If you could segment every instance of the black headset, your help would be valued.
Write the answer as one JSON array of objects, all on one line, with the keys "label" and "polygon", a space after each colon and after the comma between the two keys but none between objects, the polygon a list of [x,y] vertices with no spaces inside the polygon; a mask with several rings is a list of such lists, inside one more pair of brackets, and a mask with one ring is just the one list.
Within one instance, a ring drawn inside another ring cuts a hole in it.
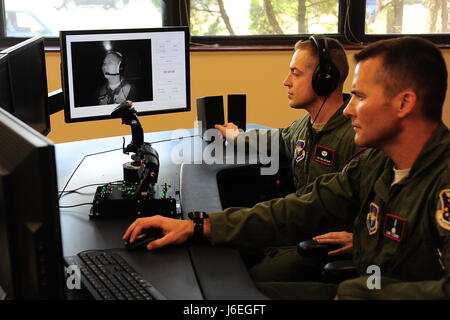
[{"label": "black headset", "polygon": [[333,92],[337,87],[339,83],[340,77],[340,73],[337,67],[333,63],[329,54],[328,49],[328,44],[326,38],[316,35],[312,35],[309,39],[314,43],[318,51],[319,55],[319,62],[313,74],[312,79],[312,85],[313,89],[318,95],[323,96],[327,96]]}]

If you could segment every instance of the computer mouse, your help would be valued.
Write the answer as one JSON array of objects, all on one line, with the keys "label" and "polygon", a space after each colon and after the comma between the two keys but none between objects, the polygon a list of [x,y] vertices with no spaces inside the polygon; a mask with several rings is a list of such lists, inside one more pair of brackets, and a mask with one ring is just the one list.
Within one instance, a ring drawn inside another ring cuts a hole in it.
[{"label": "computer mouse", "polygon": [[161,229],[151,228],[150,229],[144,230],[136,237],[135,241],[131,243],[127,240],[124,241],[125,248],[129,250],[147,249],[146,248],[148,243],[155,240],[164,237],[163,233]]}]

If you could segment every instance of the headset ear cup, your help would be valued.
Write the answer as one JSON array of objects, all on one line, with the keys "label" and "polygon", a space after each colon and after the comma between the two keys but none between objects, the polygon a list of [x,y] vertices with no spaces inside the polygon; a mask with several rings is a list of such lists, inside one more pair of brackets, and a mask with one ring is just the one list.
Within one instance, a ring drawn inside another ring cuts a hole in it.
[{"label": "headset ear cup", "polygon": [[323,96],[327,96],[333,92],[337,87],[339,83],[340,79],[340,75],[339,71],[332,61],[328,51],[328,45],[325,37],[318,36],[313,35],[308,39],[314,44],[318,51],[319,58],[319,62],[315,70],[312,77],[312,86],[317,95]]},{"label": "headset ear cup", "polygon": [[124,63],[123,58],[119,65],[119,74],[122,75],[123,75],[125,67],[124,69]]},{"label": "headset ear cup", "polygon": [[314,90],[318,95],[322,96],[326,96],[332,93],[337,87],[339,83],[340,78],[340,74],[338,68],[333,64],[325,64],[322,72],[320,69],[320,66],[317,66],[313,74],[312,81],[313,79],[312,85]]},{"label": "headset ear cup", "polygon": [[321,83],[320,76],[320,66],[318,65],[315,69],[312,76],[312,87],[316,94],[321,95],[322,95]]}]

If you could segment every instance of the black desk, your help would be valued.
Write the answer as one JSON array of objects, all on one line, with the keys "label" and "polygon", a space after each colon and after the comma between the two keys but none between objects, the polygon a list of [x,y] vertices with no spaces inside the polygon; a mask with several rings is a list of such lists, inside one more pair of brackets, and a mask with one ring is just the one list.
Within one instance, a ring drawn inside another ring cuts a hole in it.
[{"label": "black desk", "polygon": [[[90,219],[88,215],[91,205],[71,208],[61,208],[61,226],[64,256],[69,256],[85,250],[116,248],[132,266],[161,291],[168,299],[266,299],[254,286],[238,253],[234,250],[227,248],[214,248],[208,244],[197,244],[189,243],[179,246],[171,246],[155,251],[128,252],[123,249],[122,234],[135,218]],[[184,217],[191,210],[213,211],[222,209],[218,197],[215,174],[221,168],[234,165],[206,165],[178,164],[171,162],[172,151],[183,143],[190,146],[192,154],[200,145],[202,149],[206,145],[199,136],[194,136],[194,130],[188,130],[180,134],[185,138],[172,140],[174,132],[170,131],[145,134],[145,141],[150,142],[159,154],[161,164],[158,183],[167,183],[177,190],[185,186],[185,192],[181,191],[181,208]],[[122,164],[131,161],[129,155],[123,155],[121,148],[123,142],[122,137],[106,138],[59,144],[55,146],[59,191],[63,188],[79,164],[79,166],[65,190],[70,190],[89,184],[110,182],[123,179]],[[95,187],[88,187],[79,193],[63,196],[60,202],[61,206],[92,202]],[[195,159],[191,154],[185,154],[186,158]],[[98,152],[120,149],[119,150],[98,154]],[[202,175],[201,179],[196,178],[200,172]],[[132,138],[127,136],[126,143]]]}]

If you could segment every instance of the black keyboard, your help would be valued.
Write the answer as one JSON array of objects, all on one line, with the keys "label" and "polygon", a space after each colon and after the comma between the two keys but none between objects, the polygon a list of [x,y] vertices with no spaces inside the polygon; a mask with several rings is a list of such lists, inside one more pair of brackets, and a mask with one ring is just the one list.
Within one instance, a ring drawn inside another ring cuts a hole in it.
[{"label": "black keyboard", "polygon": [[79,265],[81,273],[81,284],[91,297],[97,300],[166,300],[166,297],[162,294],[130,266],[119,254],[105,251],[85,251],[73,256],[65,258],[68,265]]}]

